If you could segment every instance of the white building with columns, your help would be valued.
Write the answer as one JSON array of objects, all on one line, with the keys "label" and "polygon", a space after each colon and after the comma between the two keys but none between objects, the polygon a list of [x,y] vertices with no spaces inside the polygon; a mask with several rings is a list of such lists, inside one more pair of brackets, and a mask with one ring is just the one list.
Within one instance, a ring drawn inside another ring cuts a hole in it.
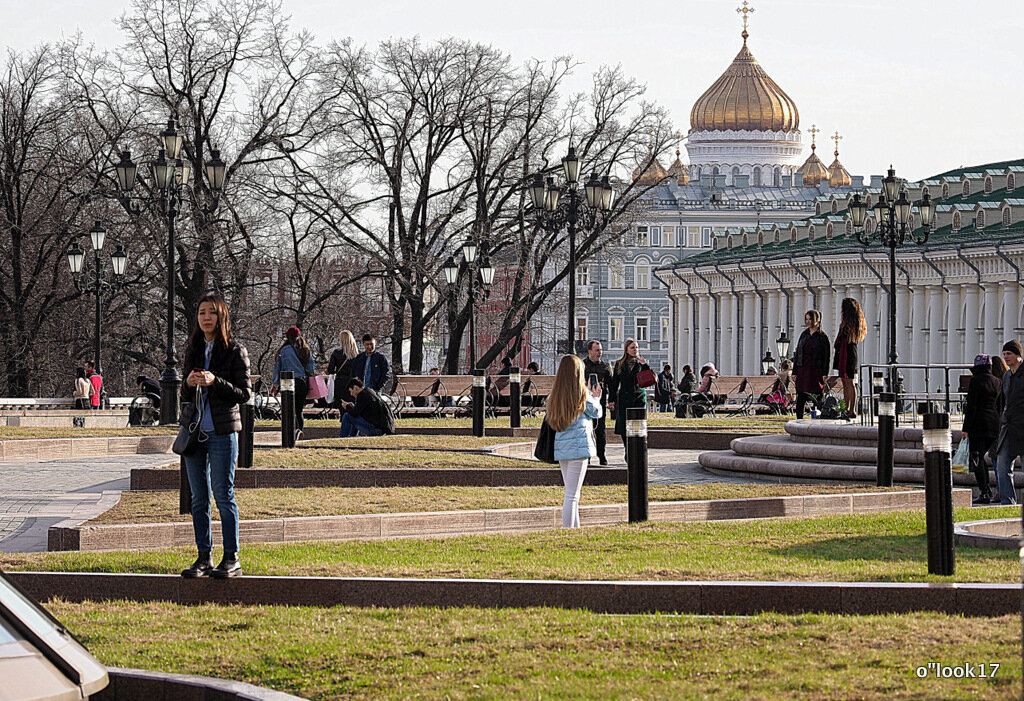
[{"label": "white building with columns", "polygon": [[[713,249],[655,272],[668,288],[675,330],[672,353],[676,364],[714,362],[722,374],[760,374],[760,359],[768,349],[775,355],[775,341],[783,330],[792,338],[800,334],[804,311],[817,308],[823,314],[823,329],[833,339],[837,330],[839,305],[844,297],[858,298],[867,317],[868,336],[860,346],[860,363],[885,363],[888,353],[888,250],[877,243],[865,247],[856,238],[847,211],[850,192],[818,199],[814,216],[790,223],[735,228],[714,238]],[[909,241],[896,251],[897,348],[901,364],[969,364],[976,353],[999,353],[1005,340],[1024,336],[1020,274],[1024,264],[1024,159],[959,169],[923,181],[905,183],[911,201],[918,201],[926,191],[936,203],[935,225],[925,246]],[[878,188],[867,188],[861,194],[877,198]],[[922,382],[909,376],[912,386]]]}]

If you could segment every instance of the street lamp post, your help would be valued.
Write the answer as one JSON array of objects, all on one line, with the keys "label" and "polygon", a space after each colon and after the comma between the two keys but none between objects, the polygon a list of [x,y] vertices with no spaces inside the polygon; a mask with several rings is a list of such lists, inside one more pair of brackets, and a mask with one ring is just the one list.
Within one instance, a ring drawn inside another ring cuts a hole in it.
[{"label": "street lamp post", "polygon": [[529,190],[537,223],[544,231],[554,234],[568,227],[569,265],[568,331],[570,353],[575,353],[576,241],[576,235],[580,230],[591,231],[601,228],[607,223],[607,213],[611,211],[614,193],[608,176],[599,177],[595,170],[584,185],[582,198],[579,186],[580,162],[574,147],[570,146],[567,154],[562,160],[564,184],[559,186],[553,177],[545,177],[539,173],[534,175]]},{"label": "street lamp post", "polygon": [[889,318],[889,386],[891,391],[896,392],[896,375],[898,358],[896,340],[896,248],[911,240],[918,245],[924,245],[928,240],[934,219],[935,207],[927,193],[917,205],[922,232],[916,235],[909,225],[913,205],[909,199],[902,179],[896,177],[894,169],[890,167],[886,176],[882,181],[883,186],[877,201],[872,209],[876,226],[874,232],[868,233],[865,227],[868,205],[857,193],[849,206],[851,220],[861,244],[867,246],[876,240],[889,251],[890,282],[888,294]]},{"label": "street lamp post", "polygon": [[[477,260],[478,248],[471,238],[467,238],[461,248],[462,254],[462,262],[467,273],[470,310],[470,336],[469,340],[470,368],[471,372],[476,369],[477,361],[475,342],[475,315],[476,295],[475,282],[476,274],[479,273],[480,281],[485,288],[491,285],[495,274],[495,270],[486,256],[482,259],[475,271],[473,263]],[[454,292],[462,266],[450,256],[443,269],[446,281],[450,290]]]},{"label": "street lamp post", "polygon": [[84,266],[85,254],[76,239],[67,251],[69,266],[73,275],[75,287],[81,292],[93,292],[95,302],[94,339],[94,366],[97,373],[102,375],[101,360],[101,292],[106,288],[114,287],[118,288],[122,285],[128,257],[123,246],[120,242],[111,257],[111,264],[114,275],[114,283],[103,279],[103,269],[100,254],[104,246],[106,233],[100,221],[97,220],[89,232],[94,254],[93,274],[87,281],[83,281],[81,274]]},{"label": "street lamp post", "polygon": [[762,375],[769,375],[769,369],[774,365],[775,361],[771,354],[770,350],[766,350],[765,355],[761,360]]},{"label": "street lamp post", "polygon": [[791,344],[790,340],[785,330],[783,330],[776,342],[776,347],[780,361],[788,358],[788,355]]},{"label": "street lamp post", "polygon": [[[181,381],[174,352],[175,313],[175,220],[187,195],[192,166],[189,161],[180,157],[184,137],[177,131],[173,116],[159,136],[161,146],[156,159],[150,163],[152,179],[161,213],[167,219],[168,237],[166,254],[167,274],[166,336],[164,367],[160,380],[161,392],[160,424],[175,424],[178,420],[178,392]],[[211,204],[200,209],[207,214],[212,214],[216,209],[224,181],[226,168],[218,149],[211,149],[210,158],[204,162],[209,189],[213,196]],[[137,179],[138,167],[132,160],[130,150],[121,151],[116,169],[119,189],[126,194],[132,191]]]}]

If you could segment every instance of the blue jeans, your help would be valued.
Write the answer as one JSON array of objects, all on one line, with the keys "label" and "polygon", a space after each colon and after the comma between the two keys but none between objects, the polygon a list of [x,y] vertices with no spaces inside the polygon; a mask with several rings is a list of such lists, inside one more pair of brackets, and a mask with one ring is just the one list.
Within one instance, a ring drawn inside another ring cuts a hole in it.
[{"label": "blue jeans", "polygon": [[1015,491],[1013,486],[1012,471],[1012,465],[1017,456],[1011,452],[1009,444],[1009,439],[1004,439],[1004,443],[1000,450],[995,463],[996,482],[1001,505],[1012,505],[1017,503]]},{"label": "blue jeans", "polygon": [[347,412],[342,415],[339,437],[344,438],[353,437],[359,434],[367,436],[379,436],[383,435],[382,430],[374,426],[364,419],[360,417],[356,417]]},{"label": "blue jeans", "polygon": [[211,486],[221,519],[225,552],[239,552],[239,516],[233,488],[238,451],[237,434],[233,432],[228,434],[210,434],[208,440],[200,445],[196,452],[185,458],[187,472],[192,495],[191,508],[196,543],[199,551],[210,552],[212,548],[210,502]]}]

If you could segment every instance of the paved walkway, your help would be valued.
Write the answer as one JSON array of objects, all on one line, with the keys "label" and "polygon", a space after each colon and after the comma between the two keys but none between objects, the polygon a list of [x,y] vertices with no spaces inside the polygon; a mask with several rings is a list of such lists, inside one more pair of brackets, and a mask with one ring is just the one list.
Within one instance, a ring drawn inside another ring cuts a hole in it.
[{"label": "paved walkway", "polygon": [[132,467],[156,467],[172,461],[176,457],[167,454],[58,459],[26,462],[5,462],[0,466],[3,476],[3,490],[0,494],[0,552],[33,552],[46,550],[48,527],[71,517],[87,520],[105,511],[115,504],[121,491],[128,489],[130,472]]}]

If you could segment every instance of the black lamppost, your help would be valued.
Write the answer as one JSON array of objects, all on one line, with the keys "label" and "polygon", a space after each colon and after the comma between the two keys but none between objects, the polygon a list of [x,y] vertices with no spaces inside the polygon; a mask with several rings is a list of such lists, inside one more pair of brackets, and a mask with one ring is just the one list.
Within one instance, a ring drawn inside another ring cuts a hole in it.
[{"label": "black lamppost", "polygon": [[785,330],[783,330],[776,342],[776,348],[781,363],[782,358],[787,360],[791,342]]},{"label": "black lamppost", "polygon": [[104,246],[106,232],[98,219],[89,231],[94,254],[93,274],[85,280],[81,279],[86,255],[76,239],[67,251],[68,262],[72,273],[76,289],[82,292],[93,292],[95,301],[94,352],[94,364],[96,372],[102,376],[101,359],[101,291],[110,288],[118,288],[122,285],[128,257],[123,246],[120,242],[111,257],[111,265],[114,275],[114,282],[103,279],[103,269],[100,254]]},{"label": "black lamppost", "polygon": [[574,147],[570,146],[567,154],[562,160],[565,183],[559,186],[553,177],[545,178],[541,173],[535,174],[529,189],[537,223],[543,230],[554,234],[568,226],[569,264],[568,325],[569,353],[575,353],[576,241],[576,235],[579,230],[597,230],[607,224],[607,214],[612,208],[614,193],[608,176],[599,177],[595,170],[584,185],[585,197],[581,197],[579,185],[580,163]]},{"label": "black lamppost", "polygon": [[857,193],[849,206],[851,220],[857,234],[858,241],[866,246],[876,240],[889,250],[889,261],[890,283],[888,294],[889,310],[889,372],[890,390],[896,392],[896,367],[898,359],[896,341],[896,272],[895,257],[897,248],[910,240],[919,245],[925,244],[929,237],[933,222],[935,207],[927,193],[917,205],[919,213],[922,232],[916,235],[908,226],[913,205],[909,199],[902,179],[896,177],[894,169],[890,166],[887,175],[882,181],[883,186],[873,210],[876,226],[873,232],[867,233],[864,227],[866,221],[867,205]]},{"label": "black lamppost", "polygon": [[471,238],[467,238],[462,247],[462,265],[452,257],[447,260],[443,269],[446,281],[453,294],[463,264],[467,273],[470,310],[470,337],[469,341],[470,363],[471,372],[476,369],[475,327],[475,318],[476,292],[474,284],[477,272],[484,287],[491,285],[496,271],[491,265],[488,258],[484,257],[474,271],[474,263],[477,259],[478,248]]},{"label": "black lamppost", "polygon": [[768,375],[770,369],[774,364],[775,360],[772,356],[770,350],[766,350],[765,355],[761,360],[762,375]]},{"label": "black lamppost", "polygon": [[[160,424],[175,424],[178,420],[178,392],[181,381],[174,352],[175,270],[175,220],[187,195],[192,164],[180,156],[184,137],[177,132],[173,116],[168,121],[167,127],[159,136],[162,147],[158,152],[157,158],[150,163],[153,185],[162,215],[166,218],[168,226],[166,336],[164,367],[160,380],[161,390]],[[210,158],[203,163],[212,200],[206,207],[193,201],[193,206],[210,215],[216,210],[224,181],[226,168],[218,149],[211,149]],[[119,189],[126,194],[132,191],[136,183],[138,167],[132,160],[130,150],[121,152],[116,169]]]}]

